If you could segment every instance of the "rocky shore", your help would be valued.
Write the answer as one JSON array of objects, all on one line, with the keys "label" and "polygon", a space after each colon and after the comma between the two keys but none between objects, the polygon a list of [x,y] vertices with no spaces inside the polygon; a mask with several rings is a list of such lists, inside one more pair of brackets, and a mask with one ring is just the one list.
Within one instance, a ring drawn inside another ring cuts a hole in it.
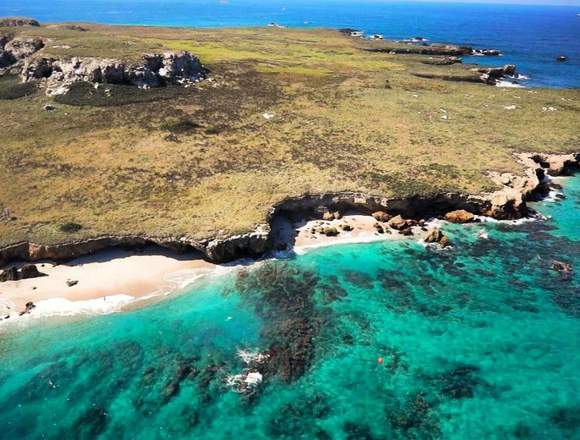
[{"label": "rocky shore", "polygon": [[27,242],[17,243],[0,249],[0,267],[15,261],[36,261],[46,259],[57,261],[64,261],[112,248],[138,249],[150,245],[155,245],[181,252],[198,251],[204,259],[217,263],[229,262],[244,257],[259,257],[276,248],[285,248],[289,243],[275,243],[277,219],[306,220],[321,219],[330,212],[369,214],[383,211],[391,218],[398,216],[415,221],[428,218],[441,217],[452,211],[463,210],[471,214],[480,215],[502,220],[517,219],[530,215],[526,202],[537,200],[549,192],[549,183],[545,176],[558,176],[573,173],[580,165],[580,153],[564,155],[528,154],[517,155],[525,168],[524,175],[490,172],[488,176],[502,188],[490,194],[475,195],[449,193],[403,198],[389,198],[358,193],[312,194],[282,200],[271,208],[266,223],[258,226],[254,231],[225,238],[211,238],[196,240],[185,237],[160,237],[133,235],[122,236],[110,235],[51,245]]}]

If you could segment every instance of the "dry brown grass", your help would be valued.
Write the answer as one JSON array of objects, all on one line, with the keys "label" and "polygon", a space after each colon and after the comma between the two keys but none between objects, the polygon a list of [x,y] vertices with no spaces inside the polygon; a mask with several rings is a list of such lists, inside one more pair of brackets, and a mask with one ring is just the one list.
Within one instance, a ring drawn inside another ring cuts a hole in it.
[{"label": "dry brown grass", "polygon": [[[579,90],[520,90],[416,78],[411,72],[455,71],[462,75],[466,68],[423,65],[421,56],[399,56],[361,51],[360,43],[329,30],[247,29],[195,30],[85,25],[87,32],[27,28],[25,32],[52,38],[45,52],[55,56],[88,56],[135,58],[145,51],[188,50],[199,55],[211,70],[212,82],[207,81],[197,88],[165,90],[167,99],[152,94],[141,103],[130,103],[128,89],[114,87],[110,105],[98,107],[82,93],[78,95],[80,106],[57,103],[57,112],[42,112],[42,105],[50,100],[41,93],[14,100],[0,100],[0,208],[10,207],[17,220],[0,222],[0,245],[27,239],[45,243],[110,233],[136,233],[200,238],[248,231],[264,220],[270,206],[286,196],[315,192],[355,190],[392,196],[447,191],[479,192],[491,189],[486,170],[519,171],[512,152],[523,151],[565,152],[578,150],[580,118]],[[59,226],[68,222],[80,223],[84,228],[74,233],[63,232]],[[265,111],[275,115],[271,121],[263,117]],[[558,111],[542,111],[551,105]],[[53,48],[64,45],[71,49]]]}]

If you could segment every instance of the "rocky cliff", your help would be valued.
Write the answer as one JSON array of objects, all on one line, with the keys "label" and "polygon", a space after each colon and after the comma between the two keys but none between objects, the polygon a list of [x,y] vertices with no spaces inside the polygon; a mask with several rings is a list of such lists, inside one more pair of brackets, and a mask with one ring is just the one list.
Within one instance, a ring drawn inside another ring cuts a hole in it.
[{"label": "rocky cliff", "polygon": [[567,175],[580,167],[580,153],[565,155],[521,154],[517,156],[526,168],[524,175],[490,173],[490,177],[502,188],[490,194],[474,195],[450,193],[402,198],[389,198],[356,193],[313,194],[285,199],[273,206],[268,216],[268,223],[258,226],[255,231],[222,239],[193,240],[186,237],[179,238],[140,236],[104,236],[53,245],[44,245],[27,242],[19,243],[0,249],[0,266],[16,260],[31,261],[45,259],[66,260],[115,247],[138,248],[153,244],[179,251],[197,250],[208,260],[219,263],[231,261],[243,257],[258,257],[272,250],[275,232],[273,226],[279,217],[299,219],[309,219],[322,218],[324,211],[354,211],[365,214],[382,211],[408,218],[419,218],[440,217],[451,211],[462,209],[474,214],[489,216],[498,219],[517,219],[529,214],[526,201],[536,199],[548,191],[547,175]]}]

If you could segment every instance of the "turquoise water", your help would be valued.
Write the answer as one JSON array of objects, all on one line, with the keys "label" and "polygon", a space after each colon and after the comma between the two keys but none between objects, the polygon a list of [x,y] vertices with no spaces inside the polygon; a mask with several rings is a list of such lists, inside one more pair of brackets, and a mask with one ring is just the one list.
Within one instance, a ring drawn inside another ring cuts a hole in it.
[{"label": "turquoise water", "polygon": [[[568,179],[564,201],[539,203],[536,208],[553,219],[516,224],[492,223],[445,227],[455,246],[448,251],[433,250],[413,242],[386,242],[322,248],[291,259],[271,261],[234,274],[198,282],[182,294],[138,311],[64,322],[34,323],[24,330],[3,329],[0,335],[0,439],[102,438],[151,439],[177,438],[429,439],[514,438],[539,439],[580,439],[580,230],[580,176]],[[252,395],[239,394],[226,384],[227,377],[242,372],[246,366],[237,354],[239,349],[269,351],[270,358],[258,368],[265,378]],[[567,277],[550,269],[553,258],[572,263],[577,270]],[[490,238],[477,237],[483,229]]]},{"label": "turquoise water", "polygon": [[[117,24],[132,24],[204,27],[261,26],[274,22],[293,27],[328,27],[332,28],[355,27],[370,33],[381,33],[389,38],[402,39],[420,35],[434,41],[467,44],[477,47],[502,49],[505,56],[501,58],[470,57],[466,61],[491,65],[517,64],[520,71],[530,77],[529,86],[580,88],[580,16],[580,6],[550,6],[551,0],[544,1],[549,5],[491,4],[373,0],[267,0],[123,0],[1,0],[0,5],[0,16],[32,16],[44,22],[67,21],[84,21]],[[568,61],[563,63],[555,61],[558,55],[567,55]]]}]

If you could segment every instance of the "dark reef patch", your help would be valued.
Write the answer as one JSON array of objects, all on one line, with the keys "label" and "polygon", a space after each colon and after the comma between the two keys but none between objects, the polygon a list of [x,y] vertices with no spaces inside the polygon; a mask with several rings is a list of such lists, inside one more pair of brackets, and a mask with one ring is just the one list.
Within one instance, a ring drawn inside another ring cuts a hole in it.
[{"label": "dark reef patch", "polygon": [[395,432],[397,438],[435,439],[440,437],[440,429],[438,419],[434,413],[432,404],[421,391],[409,397],[407,401],[402,405],[395,405],[395,407],[387,409],[386,417],[392,428]]},{"label": "dark reef patch", "polygon": [[237,277],[235,287],[245,300],[251,303],[260,317],[265,321],[261,335],[268,346],[269,360],[260,367],[260,371],[266,378],[276,376],[287,382],[293,382],[304,374],[313,361],[315,348],[314,339],[319,333],[324,317],[321,309],[315,306],[314,297],[320,280],[313,272],[300,269],[288,262],[268,262],[253,270],[241,271]]}]

